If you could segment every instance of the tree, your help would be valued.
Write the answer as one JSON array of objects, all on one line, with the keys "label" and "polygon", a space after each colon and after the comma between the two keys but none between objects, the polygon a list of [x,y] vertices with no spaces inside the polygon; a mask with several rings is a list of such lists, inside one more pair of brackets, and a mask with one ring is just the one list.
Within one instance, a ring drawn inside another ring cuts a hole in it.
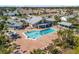
[{"label": "tree", "polygon": [[45,54],[46,52],[46,51],[39,49],[35,49],[37,50],[33,50],[33,51],[29,53],[34,54]]},{"label": "tree", "polygon": [[11,52],[13,49],[13,47],[11,43],[10,45],[11,42],[7,36],[5,35],[7,31],[8,27],[7,29],[7,15],[5,18],[4,16],[0,22],[0,54],[4,54],[11,53]]},{"label": "tree", "polygon": [[60,21],[60,17],[56,15],[54,17],[58,23]]},{"label": "tree", "polygon": [[62,40],[62,36],[63,36],[65,32],[63,30],[59,30],[57,33],[60,40]]},{"label": "tree", "polygon": [[50,53],[55,54],[60,54],[62,52],[56,48],[52,48],[54,49],[50,50]]},{"label": "tree", "polygon": [[53,41],[55,46],[60,46],[60,48],[63,44],[62,40],[58,39],[57,39]]},{"label": "tree", "polygon": [[22,21],[23,25],[24,28],[30,25],[28,24],[30,23],[26,23],[25,21]]},{"label": "tree", "polygon": [[[73,49],[78,43],[78,39],[79,38],[75,37],[73,30],[65,29],[67,30],[59,31],[58,33],[60,36],[61,37],[60,40],[62,39],[63,47],[66,48],[72,48]],[[77,43],[77,44],[76,45],[76,43]]]}]

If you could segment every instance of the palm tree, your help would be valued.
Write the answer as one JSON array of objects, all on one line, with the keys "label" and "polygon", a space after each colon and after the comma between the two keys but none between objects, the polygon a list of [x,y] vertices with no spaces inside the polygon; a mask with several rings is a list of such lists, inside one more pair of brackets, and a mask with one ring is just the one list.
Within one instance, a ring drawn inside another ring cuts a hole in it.
[{"label": "palm tree", "polygon": [[61,51],[56,48],[54,48],[54,49],[50,51],[50,53],[55,54],[61,54]]},{"label": "palm tree", "polygon": [[39,49],[35,49],[37,50],[33,50],[33,51],[29,53],[34,54],[45,54],[46,52],[46,51]]},{"label": "palm tree", "polygon": [[60,46],[60,48],[63,44],[62,40],[58,39],[57,39],[53,41],[55,46]]},{"label": "palm tree", "polygon": [[62,40],[62,37],[65,32],[63,30],[59,30],[57,33],[60,40]]},{"label": "palm tree", "polygon": [[59,36],[60,38],[61,36],[60,41],[62,38],[63,46],[63,47],[68,48],[74,48],[75,47],[78,40],[77,39],[74,34],[73,30],[68,30],[70,29],[66,30],[68,29],[61,31],[58,32]]},{"label": "palm tree", "polygon": [[55,47],[58,47],[54,44],[52,44],[56,42],[52,41],[54,42],[52,43],[47,47],[46,52],[47,50],[49,54],[60,54],[62,52],[57,48]]}]

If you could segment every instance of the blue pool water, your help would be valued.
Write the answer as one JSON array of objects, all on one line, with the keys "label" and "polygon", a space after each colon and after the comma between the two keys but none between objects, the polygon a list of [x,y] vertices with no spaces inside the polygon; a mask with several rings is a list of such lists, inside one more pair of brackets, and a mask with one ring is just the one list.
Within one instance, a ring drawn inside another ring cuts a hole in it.
[{"label": "blue pool water", "polygon": [[36,30],[28,32],[23,33],[29,38],[36,39],[40,37],[49,33],[57,31],[55,29],[47,28],[49,29],[40,30]]}]

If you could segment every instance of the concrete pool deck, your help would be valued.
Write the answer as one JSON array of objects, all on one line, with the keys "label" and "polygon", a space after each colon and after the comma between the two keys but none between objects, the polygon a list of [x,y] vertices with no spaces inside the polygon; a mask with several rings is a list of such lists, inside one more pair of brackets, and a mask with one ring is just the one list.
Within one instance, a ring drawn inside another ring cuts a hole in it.
[{"label": "concrete pool deck", "polygon": [[[20,45],[20,50],[23,51],[27,51],[29,54],[29,51],[31,51],[35,49],[40,49],[38,48],[43,49],[46,47],[51,43],[52,43],[52,40],[54,40],[58,38],[57,32],[50,33],[49,35],[45,35],[41,37],[36,40],[30,40],[26,39],[26,38],[22,33],[28,30],[26,29],[24,30],[18,30],[20,31],[16,30],[16,31],[21,37],[21,38],[16,40],[15,43],[18,45]],[[30,29],[33,30],[41,30],[39,29]]]}]

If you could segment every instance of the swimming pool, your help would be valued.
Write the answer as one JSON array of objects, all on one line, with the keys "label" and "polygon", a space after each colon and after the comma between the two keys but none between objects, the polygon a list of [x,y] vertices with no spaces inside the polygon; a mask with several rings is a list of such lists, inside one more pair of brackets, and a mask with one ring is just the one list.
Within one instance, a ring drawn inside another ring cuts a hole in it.
[{"label": "swimming pool", "polygon": [[57,31],[55,29],[47,28],[49,29],[39,30],[35,30],[28,32],[24,32],[24,33],[26,37],[32,39],[30,40],[35,40],[40,37],[49,33]]}]

